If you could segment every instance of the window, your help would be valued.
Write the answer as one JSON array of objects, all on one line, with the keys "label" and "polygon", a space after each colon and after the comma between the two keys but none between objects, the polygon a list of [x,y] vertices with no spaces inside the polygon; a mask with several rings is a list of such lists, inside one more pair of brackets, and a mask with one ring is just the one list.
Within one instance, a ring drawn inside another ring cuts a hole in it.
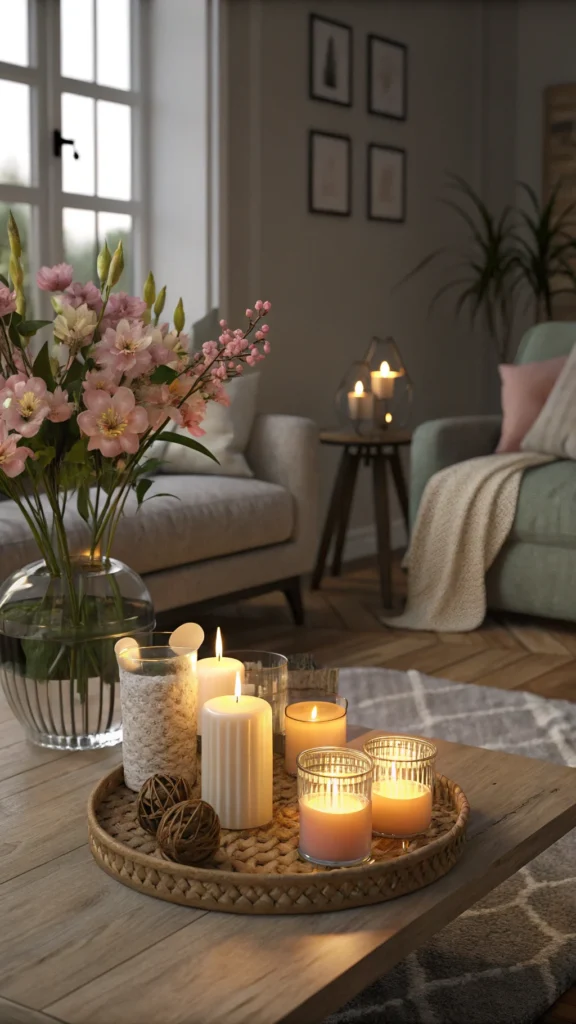
[{"label": "window", "polygon": [[65,260],[73,265],[77,280],[96,279],[96,254],[106,237],[111,250],[121,238],[124,242],[126,270],[120,286],[128,291],[141,282],[147,261],[141,212],[146,207],[142,169],[146,164],[141,149],[142,97],[139,86],[142,0],[0,0],[0,109],[4,126],[0,136],[0,271],[6,273],[7,251],[5,242],[8,208],[13,209],[26,243],[29,264],[26,268],[28,281],[39,265]]}]

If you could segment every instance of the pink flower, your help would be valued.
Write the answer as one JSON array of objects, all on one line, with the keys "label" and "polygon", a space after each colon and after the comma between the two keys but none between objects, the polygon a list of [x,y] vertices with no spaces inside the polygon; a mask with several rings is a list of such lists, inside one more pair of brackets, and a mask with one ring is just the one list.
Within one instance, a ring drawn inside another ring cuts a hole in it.
[{"label": "pink flower", "polygon": [[269,325],[267,324],[262,324],[260,329],[260,333],[263,334],[267,334],[269,331]]},{"label": "pink flower", "polygon": [[34,452],[29,448],[24,446],[18,447],[18,443],[21,439],[21,435],[14,433],[9,435],[6,423],[0,420],[0,471],[3,471],[8,477],[12,478],[19,475],[24,471],[26,458],[30,457],[34,458]]},{"label": "pink flower", "polygon": [[153,333],[140,322],[130,322],[123,318],[117,325],[116,329],[112,328],[107,329],[102,339],[95,347],[95,357],[98,364],[115,373],[127,374],[132,379],[146,372],[152,366],[152,357],[148,350],[153,340]]},{"label": "pink flower", "polygon": [[90,370],[86,375],[85,379],[82,383],[82,388],[87,391],[90,390],[102,390],[106,391],[110,394],[114,394],[118,387],[121,375],[108,370]]},{"label": "pink flower", "polygon": [[264,354],[268,355],[270,352],[270,345],[269,341],[266,340],[263,346],[263,350]]},{"label": "pink flower", "polygon": [[272,307],[270,302],[268,301],[264,301],[262,307],[264,312],[268,313],[271,309]]},{"label": "pink flower", "polygon": [[99,290],[91,280],[85,284],[78,282],[74,282],[65,290],[60,299],[62,305],[68,305],[74,308],[84,305],[98,314],[100,313],[102,306],[102,298]]},{"label": "pink flower", "polygon": [[197,393],[189,397],[180,407],[174,411],[173,419],[181,426],[185,427],[190,435],[197,437],[203,436],[205,432],[200,426],[206,412],[206,401]]},{"label": "pink flower", "polygon": [[263,310],[263,308],[264,304],[262,300],[257,300],[255,303],[255,309],[259,312]]},{"label": "pink flower", "polygon": [[[189,336],[183,333],[178,334],[174,331],[167,332],[163,335],[156,329],[152,329],[153,340],[150,348],[150,352],[154,365],[166,365],[180,372],[185,369],[189,362],[187,354],[189,342]],[[160,335],[160,341],[156,336]]]},{"label": "pink flower", "polygon": [[135,296],[130,296],[126,293],[121,292],[111,295],[108,301],[102,323],[102,332],[111,327],[114,328],[123,320],[127,320],[131,321],[140,319],[147,309],[145,301]]},{"label": "pink flower", "polygon": [[148,417],[145,409],[136,405],[135,396],[129,388],[119,387],[113,396],[103,391],[87,390],[84,394],[84,400],[87,410],[78,415],[78,424],[83,433],[90,438],[88,446],[89,450],[99,449],[105,457],[114,457],[124,452],[137,453],[139,444],[139,435],[148,429]]},{"label": "pink flower", "polygon": [[10,314],[16,310],[16,295],[15,291],[10,291],[10,289],[0,282],[0,318]]},{"label": "pink flower", "polygon": [[27,379],[22,373],[9,378],[0,396],[3,407],[2,415],[7,426],[25,437],[32,437],[36,435],[50,410],[45,382],[40,378],[31,377]]},{"label": "pink flower", "polygon": [[63,263],[50,267],[42,266],[36,276],[37,285],[41,290],[53,292],[59,292],[63,291],[70,286],[73,278],[73,268],[68,264]]},{"label": "pink flower", "polygon": [[247,308],[245,312],[246,317],[250,319],[253,315],[253,310],[249,308]]},{"label": "pink flower", "polygon": [[75,408],[74,402],[69,401],[69,396],[59,385],[53,393],[47,393],[47,398],[50,410],[48,414],[48,419],[52,422],[63,422],[69,420]]}]

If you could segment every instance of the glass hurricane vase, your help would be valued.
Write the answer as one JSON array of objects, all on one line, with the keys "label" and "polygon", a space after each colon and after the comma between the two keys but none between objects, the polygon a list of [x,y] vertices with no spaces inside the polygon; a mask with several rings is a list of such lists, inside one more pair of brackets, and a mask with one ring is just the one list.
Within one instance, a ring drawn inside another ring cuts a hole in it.
[{"label": "glass hurricane vase", "polygon": [[155,625],[153,607],[146,585],[138,575],[121,562],[113,558],[94,560],[80,556],[71,559],[59,576],[50,573],[44,561],[32,562],[0,584],[0,680],[9,705],[30,740],[40,746],[65,750],[98,748],[118,744],[122,738],[120,701],[118,691],[118,668],[113,646],[120,637],[129,635],[146,644]]}]

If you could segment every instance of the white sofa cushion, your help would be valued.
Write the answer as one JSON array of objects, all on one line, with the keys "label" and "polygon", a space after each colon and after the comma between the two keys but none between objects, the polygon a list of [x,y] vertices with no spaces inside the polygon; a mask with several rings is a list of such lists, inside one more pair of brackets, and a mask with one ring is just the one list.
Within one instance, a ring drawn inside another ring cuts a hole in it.
[{"label": "white sofa cushion", "polygon": [[[253,479],[189,475],[163,475],[156,478],[148,495],[167,491],[169,496],[160,496],[146,501],[137,512],[135,496],[131,494],[126,505],[126,513],[117,530],[113,554],[141,574],[202,561],[287,541],[293,536],[295,519],[292,495],[281,486]],[[40,556],[27,526],[16,506],[3,501],[0,505],[0,580]],[[87,531],[72,504],[66,515],[67,532],[72,549],[79,551],[86,547]],[[229,589],[241,589],[237,580]]]}]

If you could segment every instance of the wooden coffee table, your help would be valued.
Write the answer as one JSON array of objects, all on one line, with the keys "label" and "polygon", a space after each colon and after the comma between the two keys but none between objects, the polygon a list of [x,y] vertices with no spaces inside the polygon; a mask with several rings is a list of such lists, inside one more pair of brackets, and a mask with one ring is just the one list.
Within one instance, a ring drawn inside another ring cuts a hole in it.
[{"label": "wooden coffee table", "polygon": [[[439,741],[438,769],[461,784],[471,802],[469,840],[461,860],[446,877],[417,893],[369,908],[295,917],[248,917],[189,909],[149,898],[118,884],[99,869],[88,851],[85,806],[90,789],[119,759],[119,751],[65,755],[28,746],[0,695],[0,1023],[5,1024],[199,1024],[303,1024],[320,1020],[393,966],[501,882],[576,825],[576,770],[545,762]],[[368,733],[351,740],[359,746]]]}]

